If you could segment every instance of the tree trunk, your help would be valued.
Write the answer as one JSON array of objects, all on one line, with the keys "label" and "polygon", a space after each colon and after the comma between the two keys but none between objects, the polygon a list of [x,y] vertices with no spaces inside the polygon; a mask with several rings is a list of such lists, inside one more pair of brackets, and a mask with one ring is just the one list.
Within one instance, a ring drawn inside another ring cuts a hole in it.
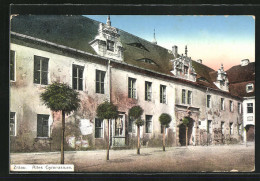
[{"label": "tree trunk", "polygon": [[188,131],[188,127],[186,125],[186,148],[188,144],[188,136],[187,135]]},{"label": "tree trunk", "polygon": [[163,151],[165,151],[165,125],[163,125]]},{"label": "tree trunk", "polygon": [[62,127],[61,142],[61,164],[64,164],[64,142],[65,128],[65,113],[66,112],[62,111]]},{"label": "tree trunk", "polygon": [[138,136],[137,134],[138,138],[138,142],[137,149],[137,154],[140,154],[140,126],[137,126],[137,132]]},{"label": "tree trunk", "polygon": [[110,148],[109,143],[109,119],[107,119],[107,160],[109,160],[109,146]]}]

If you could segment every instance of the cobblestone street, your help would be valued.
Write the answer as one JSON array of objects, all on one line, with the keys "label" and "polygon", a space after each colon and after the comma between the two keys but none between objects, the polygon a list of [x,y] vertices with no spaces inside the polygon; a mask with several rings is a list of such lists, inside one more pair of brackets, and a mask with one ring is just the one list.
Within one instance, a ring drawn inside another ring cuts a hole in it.
[{"label": "cobblestone street", "polygon": [[[141,154],[137,155],[135,150],[110,150],[110,160],[106,162],[106,150],[84,151],[75,151],[65,152],[65,164],[74,164],[75,172],[231,172],[250,172],[254,171],[255,157],[255,150],[253,144],[246,146],[241,144],[239,145],[227,145],[205,146],[174,147],[167,148],[164,153],[161,148],[141,148]],[[11,153],[11,157],[10,164],[59,164],[60,160],[60,152],[47,152],[43,153]]]}]

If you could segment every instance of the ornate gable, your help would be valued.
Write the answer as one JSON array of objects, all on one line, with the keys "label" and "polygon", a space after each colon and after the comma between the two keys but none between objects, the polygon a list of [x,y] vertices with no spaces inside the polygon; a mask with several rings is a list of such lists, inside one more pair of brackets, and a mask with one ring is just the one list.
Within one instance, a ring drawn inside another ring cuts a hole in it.
[{"label": "ornate gable", "polygon": [[110,17],[108,17],[107,24],[100,23],[99,26],[98,34],[95,38],[94,40],[93,40],[89,43],[98,55],[103,56],[108,58],[112,58],[118,60],[123,61],[124,56],[123,55],[123,49],[122,45],[120,41],[120,36],[117,29],[116,28],[111,26]]},{"label": "ornate gable", "polygon": [[181,55],[181,56],[177,58],[172,60],[173,67],[171,72],[177,77],[183,79],[189,80],[195,82],[196,80],[196,73],[192,65],[192,61],[190,56],[189,58],[187,55],[187,47],[186,45],[185,52],[185,56]]},{"label": "ornate gable", "polygon": [[227,73],[224,70],[223,64],[221,64],[221,68],[217,71],[217,78],[216,82],[213,83],[220,89],[224,91],[229,91],[229,82],[227,77]]}]

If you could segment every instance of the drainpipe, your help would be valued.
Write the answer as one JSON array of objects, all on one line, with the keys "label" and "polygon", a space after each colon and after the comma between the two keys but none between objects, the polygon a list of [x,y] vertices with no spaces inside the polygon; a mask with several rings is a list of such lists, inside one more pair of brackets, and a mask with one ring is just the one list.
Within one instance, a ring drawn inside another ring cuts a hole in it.
[{"label": "drainpipe", "polygon": [[108,97],[108,101],[111,102],[111,67],[110,63],[111,63],[109,59],[108,62],[107,66],[108,78],[108,82],[107,80],[108,84],[108,90],[109,92]]},{"label": "drainpipe", "polygon": [[[107,76],[108,90],[109,94],[108,92],[108,102],[111,102],[111,69],[110,62],[111,64],[110,60],[108,60],[107,69]],[[113,120],[111,120],[109,121],[108,122],[108,130],[110,131],[111,126],[111,122]],[[108,136],[109,148],[111,144],[110,139],[110,133]]]}]

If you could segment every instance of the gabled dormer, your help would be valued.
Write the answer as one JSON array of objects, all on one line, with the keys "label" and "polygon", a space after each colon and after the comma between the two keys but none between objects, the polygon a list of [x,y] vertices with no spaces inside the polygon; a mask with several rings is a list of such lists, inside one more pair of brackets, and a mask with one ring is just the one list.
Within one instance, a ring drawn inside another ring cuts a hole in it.
[{"label": "gabled dormer", "polygon": [[117,29],[116,28],[111,26],[110,16],[108,16],[107,22],[106,24],[100,23],[99,26],[98,34],[95,38],[94,40],[93,40],[89,43],[98,55],[103,56],[108,58],[112,58],[118,60],[123,61],[124,56],[123,55],[123,48],[120,40],[120,36]]},{"label": "gabled dormer", "polygon": [[217,71],[217,77],[216,82],[213,83],[220,89],[224,91],[228,91],[229,89],[229,82],[227,77],[227,73],[224,70],[223,64],[221,64],[221,68]]},{"label": "gabled dormer", "polygon": [[[171,71],[175,76],[179,78],[184,79],[195,82],[196,80],[196,73],[192,65],[192,61],[190,56],[189,58],[187,55],[187,45],[185,48],[185,56],[182,55],[170,61],[172,61],[172,71]],[[175,45],[174,47],[173,54],[177,54],[177,49]]]}]

